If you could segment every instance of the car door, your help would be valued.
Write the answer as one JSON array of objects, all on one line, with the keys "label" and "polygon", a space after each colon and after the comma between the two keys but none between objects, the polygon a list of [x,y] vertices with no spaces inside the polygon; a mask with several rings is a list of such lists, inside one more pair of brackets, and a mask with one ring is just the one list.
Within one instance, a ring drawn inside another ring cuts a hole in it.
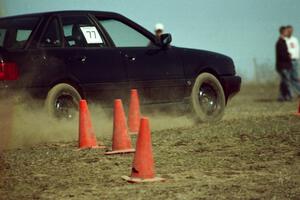
[{"label": "car door", "polygon": [[115,48],[111,48],[109,42],[102,33],[97,24],[94,24],[88,15],[78,15],[74,16],[66,15],[62,15],[61,18],[64,38],[66,45],[66,53],[68,56],[69,73],[78,81],[88,97],[93,100],[111,104],[115,98],[122,98],[123,94],[128,92],[128,85],[126,72],[119,53]]},{"label": "car door", "polygon": [[139,89],[143,103],[163,102],[176,101],[182,100],[185,86],[183,67],[181,59],[177,53],[176,48],[162,48],[152,43],[150,39],[142,33],[126,23],[126,20],[123,21],[111,18],[107,19],[97,17],[98,21],[107,32],[117,48],[120,52],[127,72],[130,87]]},{"label": "car door", "polygon": [[27,62],[30,66],[30,70],[35,73],[29,73],[30,76],[25,78],[29,81],[36,83],[33,86],[35,85],[39,87],[45,88],[45,90],[49,90],[52,85],[61,80],[66,80],[66,67],[64,51],[61,32],[60,31],[60,27],[59,18],[56,16],[49,16],[44,19],[43,26],[37,32],[39,36],[30,46],[28,49],[28,54],[29,56]]}]

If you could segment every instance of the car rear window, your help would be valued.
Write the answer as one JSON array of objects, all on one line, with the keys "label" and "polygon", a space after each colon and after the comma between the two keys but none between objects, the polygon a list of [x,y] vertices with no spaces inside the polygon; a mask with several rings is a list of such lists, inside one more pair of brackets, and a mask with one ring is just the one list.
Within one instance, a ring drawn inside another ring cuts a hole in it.
[{"label": "car rear window", "polygon": [[9,49],[18,49],[23,48],[30,37],[40,18],[36,17],[25,17],[23,18],[5,19],[0,21],[0,46]]}]

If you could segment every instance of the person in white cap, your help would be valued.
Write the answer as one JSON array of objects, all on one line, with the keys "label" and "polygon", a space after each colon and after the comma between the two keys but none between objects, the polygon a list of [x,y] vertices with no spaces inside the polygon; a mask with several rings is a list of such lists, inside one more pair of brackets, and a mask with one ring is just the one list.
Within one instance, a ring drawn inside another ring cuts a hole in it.
[{"label": "person in white cap", "polygon": [[292,62],[292,67],[290,77],[291,75],[291,85],[298,96],[300,95],[300,83],[298,71],[300,54],[299,48],[299,44],[298,39],[294,36],[293,35],[293,27],[290,25],[289,25],[285,28],[287,28],[288,34],[286,38],[286,42],[288,47],[288,51],[290,55]]},{"label": "person in white cap", "polygon": [[157,41],[160,41],[160,37],[164,32],[164,25],[161,23],[157,23],[155,26],[155,35],[157,39]]}]

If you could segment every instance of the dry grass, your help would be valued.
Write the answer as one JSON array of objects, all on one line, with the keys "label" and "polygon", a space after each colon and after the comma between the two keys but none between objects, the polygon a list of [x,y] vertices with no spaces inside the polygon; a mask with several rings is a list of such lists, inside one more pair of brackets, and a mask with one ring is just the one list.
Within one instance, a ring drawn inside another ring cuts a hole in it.
[{"label": "dry grass", "polygon": [[[194,124],[187,118],[183,116],[178,117],[159,114],[151,114],[150,117],[153,130],[152,135],[154,152],[156,163],[156,172],[168,180],[164,183],[134,185],[124,182],[120,177],[124,175],[129,175],[132,161],[132,155],[111,156],[106,158],[100,150],[74,151],[77,142],[48,142],[28,147],[23,147],[4,151],[3,158],[0,164],[0,199],[300,199],[300,119],[292,115],[297,106],[297,102],[281,103],[275,102],[277,88],[273,86],[248,86],[243,88],[242,92],[229,103],[224,120],[216,124]],[[110,145],[111,124],[107,118],[105,128],[101,132],[101,122],[95,124],[99,136],[106,144]],[[76,128],[68,129],[76,137]],[[51,132],[45,128],[47,135]]]}]

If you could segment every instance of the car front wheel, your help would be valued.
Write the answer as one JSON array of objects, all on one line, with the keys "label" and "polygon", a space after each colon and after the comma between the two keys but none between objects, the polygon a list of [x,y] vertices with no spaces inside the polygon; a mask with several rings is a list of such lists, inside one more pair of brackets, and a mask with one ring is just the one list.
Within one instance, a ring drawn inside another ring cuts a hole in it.
[{"label": "car front wheel", "polygon": [[213,75],[209,73],[201,73],[196,79],[192,90],[191,99],[191,106],[197,121],[206,122],[215,122],[221,120],[224,114],[225,107],[226,103],[224,92],[222,86],[217,78]]},{"label": "car front wheel", "polygon": [[72,86],[68,84],[64,83],[60,83],[60,84],[55,85],[48,93],[45,105],[47,110],[51,117],[52,116],[61,119],[73,119],[75,116],[78,110],[79,101],[81,100],[81,96],[77,90]]}]

